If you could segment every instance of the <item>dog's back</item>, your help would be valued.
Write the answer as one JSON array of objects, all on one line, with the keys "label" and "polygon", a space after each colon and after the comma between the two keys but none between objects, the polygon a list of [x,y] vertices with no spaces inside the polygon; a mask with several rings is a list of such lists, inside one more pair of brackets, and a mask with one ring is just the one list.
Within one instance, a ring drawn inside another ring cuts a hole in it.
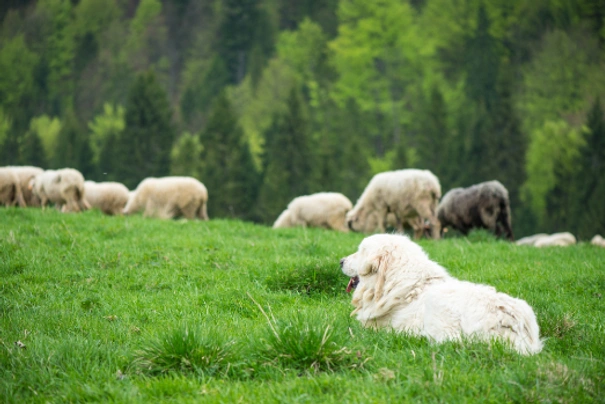
[{"label": "dog's back", "polygon": [[429,285],[417,299],[394,315],[392,325],[395,329],[427,337],[437,342],[460,339],[464,337],[486,341],[496,338],[506,340],[520,353],[525,355],[539,353],[542,348],[542,342],[539,337],[539,328],[533,310],[525,301],[496,291],[493,287],[450,278],[445,281]]}]

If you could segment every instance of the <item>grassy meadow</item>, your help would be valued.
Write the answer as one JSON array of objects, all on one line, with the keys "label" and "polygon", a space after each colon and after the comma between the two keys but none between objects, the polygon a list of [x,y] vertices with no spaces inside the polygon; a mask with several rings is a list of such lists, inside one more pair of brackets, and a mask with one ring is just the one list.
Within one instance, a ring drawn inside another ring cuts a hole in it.
[{"label": "grassy meadow", "polygon": [[108,217],[96,212],[65,215],[49,209],[0,209],[0,399],[4,402],[225,402],[300,403],[437,402],[605,402],[605,250],[583,243],[573,247],[540,249],[516,246],[477,231],[469,237],[420,242],[430,256],[458,278],[493,285],[499,290],[524,299],[534,308],[546,346],[541,354],[524,358],[502,345],[462,342],[433,345],[426,340],[393,333],[363,329],[351,314],[350,296],[344,292],[349,279],[340,272],[339,259],[354,252],[364,235],[339,233],[316,229],[277,229],[230,220],[192,221],[164,221],[135,217]]}]

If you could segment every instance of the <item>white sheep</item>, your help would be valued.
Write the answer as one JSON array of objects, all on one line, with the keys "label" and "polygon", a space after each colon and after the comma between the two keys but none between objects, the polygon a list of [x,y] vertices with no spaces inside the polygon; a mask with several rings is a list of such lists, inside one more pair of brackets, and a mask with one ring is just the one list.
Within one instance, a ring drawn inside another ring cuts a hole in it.
[{"label": "white sheep", "polygon": [[533,246],[540,239],[549,235],[545,233],[540,233],[530,236],[524,237],[520,239],[515,242],[516,245],[524,245]]},{"label": "white sheep", "polygon": [[190,177],[174,177],[150,178],[144,179],[137,187],[123,210],[123,214],[132,214],[143,210],[143,217],[155,217],[163,219],[168,219],[181,216],[190,219],[198,218],[204,220],[208,220],[207,208],[208,194],[206,187],[197,179]]},{"label": "white sheep", "polygon": [[63,212],[78,212],[91,208],[85,198],[84,177],[78,170],[70,168],[64,168],[57,170],[47,170],[33,178],[30,182],[29,187],[40,200],[41,206],[45,207],[49,202],[52,203]]},{"label": "white sheep", "polygon": [[444,230],[450,226],[466,235],[472,228],[483,228],[495,232],[497,236],[505,234],[510,241],[514,240],[511,222],[511,214],[508,190],[498,181],[494,180],[480,183],[466,188],[454,188],[446,193],[439,204],[437,211],[438,218]]},{"label": "white sheep", "polygon": [[563,246],[567,246],[571,245],[576,244],[576,238],[571,233],[567,232],[561,232],[548,235],[544,237],[538,238],[537,240],[533,245],[536,247]]},{"label": "white sheep", "polygon": [[25,207],[26,205],[19,180],[14,170],[10,167],[0,167],[0,203],[7,207],[17,204],[21,207]]},{"label": "white sheep", "polygon": [[340,193],[330,192],[323,192],[310,195],[300,196],[292,200],[285,211],[281,214],[275,222],[272,228],[297,227],[295,226],[310,227],[318,227],[336,230],[346,232],[350,231],[346,225],[346,214],[352,207],[352,203],[347,197]]},{"label": "white sheep", "polygon": [[402,231],[404,222],[414,227],[414,238],[420,238],[424,231],[424,221],[428,220],[430,224],[432,237],[436,239],[440,237],[440,224],[436,215],[436,209],[441,193],[441,186],[436,176],[428,170],[408,169],[379,173],[373,177],[358,200],[355,206],[347,215],[347,221],[349,228],[355,231],[370,232],[378,231],[384,232],[389,212],[395,216],[397,230]]},{"label": "white sheep", "polygon": [[86,199],[92,208],[96,208],[109,215],[121,215],[129,199],[129,191],[126,186],[118,182],[102,182],[98,183],[93,181],[86,181],[84,183]]},{"label": "white sheep", "polygon": [[29,183],[35,176],[40,174],[45,171],[41,168],[32,166],[11,166],[11,167],[17,175],[25,202],[28,207],[37,207],[41,206],[40,200],[32,191],[29,187]]},{"label": "white sheep", "polygon": [[592,239],[590,244],[601,247],[605,247],[605,239],[600,235],[595,235]]}]

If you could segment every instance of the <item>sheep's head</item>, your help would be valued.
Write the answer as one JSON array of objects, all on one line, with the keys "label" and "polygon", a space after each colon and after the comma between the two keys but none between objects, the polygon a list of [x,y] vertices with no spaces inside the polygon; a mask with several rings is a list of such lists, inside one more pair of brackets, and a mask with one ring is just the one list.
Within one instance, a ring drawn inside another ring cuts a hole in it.
[{"label": "sheep's head", "polygon": [[347,212],[346,217],[346,222],[350,230],[354,231],[359,232],[363,231],[364,211],[363,207],[358,209],[353,209]]},{"label": "sheep's head", "polygon": [[348,212],[346,216],[346,221],[349,228],[354,231],[357,232],[371,233],[375,231],[379,228],[379,220],[384,220],[379,217],[378,213],[366,210],[365,208],[360,208],[358,209],[354,209]]}]

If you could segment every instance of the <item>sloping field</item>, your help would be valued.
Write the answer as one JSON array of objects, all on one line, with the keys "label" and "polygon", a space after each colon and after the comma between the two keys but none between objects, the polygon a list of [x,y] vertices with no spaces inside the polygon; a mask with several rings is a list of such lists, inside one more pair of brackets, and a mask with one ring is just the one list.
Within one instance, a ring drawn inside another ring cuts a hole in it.
[{"label": "sloping field", "polygon": [[499,290],[524,299],[535,309],[546,349],[536,356],[522,357],[502,345],[464,342],[433,345],[422,339],[381,331],[365,330],[351,316],[350,296],[344,292],[348,281],[338,267],[339,259],[355,251],[363,236],[310,229],[273,230],[267,227],[236,221],[163,221],[131,217],[107,217],[95,212],[73,215],[35,209],[1,209],[0,220],[0,399],[7,402],[310,402],[510,402],[603,402],[605,395],[605,250],[585,244],[566,248],[534,249],[494,240],[484,233],[473,233],[470,238],[420,242],[427,252],[458,278],[493,285]]}]

